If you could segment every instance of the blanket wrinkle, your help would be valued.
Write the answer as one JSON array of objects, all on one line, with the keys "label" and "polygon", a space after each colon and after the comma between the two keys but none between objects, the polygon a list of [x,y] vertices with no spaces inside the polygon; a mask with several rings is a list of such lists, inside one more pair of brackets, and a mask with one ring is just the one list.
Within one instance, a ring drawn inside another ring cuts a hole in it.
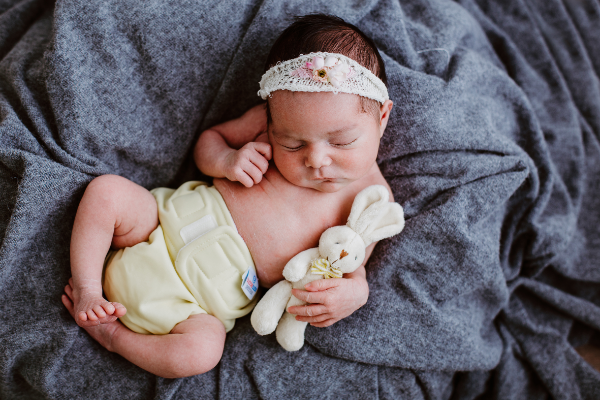
[{"label": "blanket wrinkle", "polygon": [[[600,110],[600,2],[596,0],[377,0],[345,3],[262,0],[223,1],[212,4],[182,0],[139,2],[131,0],[90,0],[85,2],[29,0],[6,0],[0,4],[0,383],[0,398],[153,398],[158,399],[229,398],[486,399],[600,398],[600,376],[573,348],[586,344],[600,345]],[[325,329],[307,327],[305,347],[296,353],[283,352],[273,335],[258,337],[246,316],[227,337],[222,362],[206,374],[178,380],[160,379],[101,347],[74,323],[59,299],[69,276],[69,243],[74,216],[85,187],[94,176],[117,173],[147,188],[180,184],[199,175],[189,155],[201,130],[239,115],[261,101],[255,94],[270,45],[295,16],[315,12],[334,13],[357,26],[376,42],[385,63],[390,96],[395,104],[376,160],[408,218],[402,234],[378,243],[367,267],[370,295],[368,302],[349,317]]]}]

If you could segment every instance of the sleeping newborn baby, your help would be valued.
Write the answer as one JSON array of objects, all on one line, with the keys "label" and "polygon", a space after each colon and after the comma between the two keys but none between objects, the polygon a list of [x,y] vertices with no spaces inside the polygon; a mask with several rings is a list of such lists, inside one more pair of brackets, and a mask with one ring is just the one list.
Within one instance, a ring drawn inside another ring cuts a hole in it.
[{"label": "sleeping newborn baby", "polygon": [[[300,18],[283,32],[271,50],[258,94],[268,102],[253,108],[240,117],[202,132],[193,154],[200,171],[215,178],[213,187],[201,182],[189,182],[176,189],[157,188],[151,192],[122,177],[108,175],[95,178],[86,189],[76,214],[71,243],[71,277],[62,300],[79,325],[107,349],[118,353],[139,366],[159,376],[173,378],[203,373],[215,367],[222,354],[226,332],[233,327],[235,319],[249,313],[256,302],[257,281],[267,288],[281,280],[284,266],[295,254],[317,245],[321,233],[332,226],[345,224],[355,196],[368,185],[380,184],[388,187],[376,163],[378,149],[392,106],[386,90],[384,64],[373,42],[353,26],[335,17],[313,15]],[[302,290],[294,289],[293,295],[309,304],[289,308],[289,312],[317,327],[326,327],[351,314],[368,300],[368,291],[364,266],[340,279],[317,280]],[[365,263],[375,245],[368,247]]]}]

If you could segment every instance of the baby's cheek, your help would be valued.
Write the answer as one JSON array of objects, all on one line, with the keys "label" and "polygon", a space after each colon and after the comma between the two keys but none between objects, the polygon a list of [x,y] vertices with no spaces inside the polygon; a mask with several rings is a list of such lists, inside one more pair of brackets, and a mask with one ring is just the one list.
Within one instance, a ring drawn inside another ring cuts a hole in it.
[{"label": "baby's cheek", "polygon": [[289,167],[289,159],[279,151],[278,150],[274,150],[273,155],[273,161],[278,170],[283,174]]},{"label": "baby's cheek", "polygon": [[350,155],[346,155],[341,158],[340,161],[345,168],[358,178],[361,177],[369,171],[372,165],[376,160],[376,152],[374,157],[369,151],[361,150],[357,150],[354,154]]},{"label": "baby's cheek", "polygon": [[300,169],[298,166],[298,161],[294,157],[279,151],[274,151],[273,157],[273,161],[275,165],[284,178],[294,184],[298,184],[299,175]]}]

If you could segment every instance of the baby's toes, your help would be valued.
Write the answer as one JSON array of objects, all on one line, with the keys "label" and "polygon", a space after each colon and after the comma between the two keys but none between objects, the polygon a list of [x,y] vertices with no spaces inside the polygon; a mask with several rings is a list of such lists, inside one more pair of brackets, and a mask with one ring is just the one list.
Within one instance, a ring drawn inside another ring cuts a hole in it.
[{"label": "baby's toes", "polygon": [[72,300],[65,294],[64,293],[61,297],[62,302],[63,304],[67,309],[73,318],[74,316],[74,308]]},{"label": "baby's toes", "polygon": [[88,320],[93,321],[97,321],[98,319],[98,318],[93,309],[91,310],[89,310],[86,312]]},{"label": "baby's toes", "polygon": [[113,315],[108,315],[103,319],[102,319],[101,323],[104,324],[108,324],[113,322],[117,320],[117,317]]},{"label": "baby's toes", "polygon": [[106,314],[103,308],[99,305],[98,305],[94,307],[93,306],[93,310],[96,315],[99,319],[106,317]]},{"label": "baby's toes", "polygon": [[73,298],[72,289],[70,285],[66,285],[64,289],[65,294],[68,296],[71,301],[73,301]]},{"label": "baby's toes", "polygon": [[80,312],[79,312],[77,316],[78,316],[79,321],[80,321],[84,322],[88,320],[88,316],[86,312],[82,311]]},{"label": "baby's toes", "polygon": [[102,307],[105,312],[107,315],[111,315],[114,314],[115,310],[115,308],[113,304],[109,302],[105,302],[107,303],[102,304]]},{"label": "baby's toes", "polygon": [[117,317],[121,317],[125,315],[127,311],[125,307],[125,306],[119,303],[114,302],[116,303],[112,303],[115,308],[115,312],[112,314]]}]

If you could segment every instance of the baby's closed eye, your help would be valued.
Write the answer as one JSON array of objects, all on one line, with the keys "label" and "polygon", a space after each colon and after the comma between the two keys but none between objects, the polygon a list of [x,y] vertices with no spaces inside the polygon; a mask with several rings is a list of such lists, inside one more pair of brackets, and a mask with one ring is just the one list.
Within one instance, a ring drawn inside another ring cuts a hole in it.
[{"label": "baby's closed eye", "polygon": [[357,138],[349,142],[345,143],[331,143],[331,145],[338,147],[345,147],[350,145],[354,143],[359,139]]}]

